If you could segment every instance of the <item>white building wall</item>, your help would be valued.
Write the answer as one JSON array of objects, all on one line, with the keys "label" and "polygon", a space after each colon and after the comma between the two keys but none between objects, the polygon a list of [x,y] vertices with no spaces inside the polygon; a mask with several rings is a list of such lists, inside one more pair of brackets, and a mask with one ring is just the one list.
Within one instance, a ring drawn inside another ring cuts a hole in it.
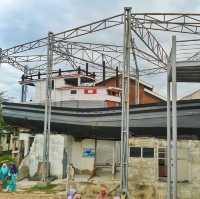
[{"label": "white building wall", "polygon": [[[56,177],[61,178],[63,177],[63,173],[67,172],[63,170],[64,168],[68,169],[63,165],[63,160],[65,159],[64,155],[66,150],[65,144],[68,143],[68,138],[70,141],[70,136],[64,135],[60,135],[56,134],[58,135],[50,135],[49,153],[50,169],[50,174],[53,176],[58,176]],[[43,148],[44,144],[43,135],[39,134],[37,135],[36,135],[29,154],[28,155],[22,162],[20,166],[20,167],[24,166],[28,166],[29,168],[30,176],[33,176],[37,174],[38,168],[39,163],[43,161]]]},{"label": "white building wall", "polygon": [[95,162],[95,157],[88,157],[84,156],[84,151],[88,149],[90,149],[96,151],[95,140],[93,139],[83,139],[85,140],[77,141],[73,140],[72,150],[71,161],[72,165],[77,169],[81,171],[85,170],[86,171],[92,172],[94,170]]},{"label": "white building wall", "polygon": [[[78,88],[64,89],[66,90],[58,89],[66,86],[64,83],[64,78],[57,78],[55,79],[54,80],[54,88],[52,91],[52,100],[53,102],[60,101],[64,101],[81,100],[85,101],[83,100],[97,101],[95,100],[104,101],[109,100],[111,101],[120,102],[120,97],[108,95],[107,93],[107,89],[105,88],[97,88],[97,93],[95,94],[85,94],[84,92],[84,88]],[[45,101],[46,89],[46,80],[42,79],[35,82],[35,94],[33,98],[33,103],[40,103]],[[73,90],[77,90],[77,94],[71,94],[70,91]]]},{"label": "white building wall", "polygon": [[37,80],[39,81],[35,82],[35,94],[33,98],[33,102],[37,103],[42,102],[44,101],[46,92],[46,82],[43,80]]},{"label": "white building wall", "polygon": [[66,86],[64,80],[64,78],[58,78],[54,79],[54,85],[55,89],[58,88]]}]

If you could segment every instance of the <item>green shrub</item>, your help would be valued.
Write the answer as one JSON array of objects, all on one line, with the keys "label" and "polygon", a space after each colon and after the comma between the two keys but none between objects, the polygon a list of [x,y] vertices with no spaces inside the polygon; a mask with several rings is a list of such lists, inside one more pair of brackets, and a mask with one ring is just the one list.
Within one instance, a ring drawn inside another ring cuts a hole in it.
[{"label": "green shrub", "polygon": [[13,158],[10,156],[1,156],[0,159],[0,164],[5,163],[10,164],[15,162],[15,158]]},{"label": "green shrub", "polygon": [[50,193],[54,193],[55,192],[54,188],[58,186],[57,185],[51,184],[38,184],[36,185],[32,186],[34,187],[29,188],[28,192],[39,192],[37,191],[41,192]]}]

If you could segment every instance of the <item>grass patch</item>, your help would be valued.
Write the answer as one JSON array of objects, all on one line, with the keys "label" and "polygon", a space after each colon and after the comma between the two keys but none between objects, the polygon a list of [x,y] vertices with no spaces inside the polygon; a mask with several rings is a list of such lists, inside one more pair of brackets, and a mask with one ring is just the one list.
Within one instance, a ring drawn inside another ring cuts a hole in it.
[{"label": "grass patch", "polygon": [[13,158],[10,156],[1,156],[0,159],[0,164],[4,163],[11,164],[15,162],[15,158]]},{"label": "grass patch", "polygon": [[31,193],[32,192],[38,192],[51,193],[55,193],[55,192],[54,188],[58,185],[50,184],[38,184],[36,185],[35,185],[27,190],[27,192]]}]

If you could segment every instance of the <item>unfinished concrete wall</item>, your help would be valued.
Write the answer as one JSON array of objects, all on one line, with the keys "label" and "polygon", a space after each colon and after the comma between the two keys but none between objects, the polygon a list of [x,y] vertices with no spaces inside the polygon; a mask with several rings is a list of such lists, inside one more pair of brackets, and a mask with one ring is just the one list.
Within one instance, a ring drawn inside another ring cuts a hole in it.
[{"label": "unfinished concrete wall", "polygon": [[114,158],[116,163],[119,163],[120,161],[120,143],[119,141],[103,140],[97,140],[96,153],[96,165],[110,165],[110,167],[113,163],[113,158]]},{"label": "unfinished concrete wall", "polygon": [[[137,152],[138,157],[129,157],[129,172],[130,190],[131,196],[133,196],[137,199],[166,199],[166,194],[167,184],[166,177],[160,177],[164,174],[162,166],[159,166],[159,160],[161,156],[160,154],[162,150],[166,149],[166,140],[164,140],[153,138],[131,138],[129,141],[129,146],[141,148],[141,156],[139,156]],[[200,195],[200,157],[200,141],[190,140],[179,140],[178,143],[178,199],[199,199]],[[154,148],[154,153],[153,157],[144,157],[143,150],[145,148]]]},{"label": "unfinished concrete wall", "polygon": [[[97,161],[99,165],[104,165],[108,166],[109,165],[112,169],[113,161],[113,154],[115,159],[115,164],[119,165],[120,157],[120,142],[101,140],[90,139],[86,139],[76,140],[71,136],[56,134],[58,135],[51,135],[50,138],[49,152],[50,170],[50,174],[60,178],[68,176],[67,175],[68,164],[71,163],[75,169],[77,174],[82,174],[82,173],[91,175],[94,171]],[[29,140],[30,134],[20,134],[20,140],[24,140],[25,148],[26,148],[25,152],[26,156],[22,162],[21,166],[28,166],[30,171],[30,176],[33,176],[37,174],[39,162],[42,162],[43,154],[43,135],[40,134],[36,135],[33,143],[30,149],[29,153],[27,148]],[[98,142],[98,147],[96,146]]]},{"label": "unfinished concrete wall", "polygon": [[[67,167],[66,168],[67,162],[67,149],[66,145],[69,141],[70,140],[70,136],[62,135],[50,135],[49,153],[50,169],[50,174],[59,178],[62,178],[64,173],[66,173]],[[39,134],[37,135],[36,135],[33,143],[29,153],[22,162],[20,167],[24,166],[28,166],[29,168],[29,172],[30,176],[33,176],[37,174],[39,162],[42,162],[43,158],[43,135]]]},{"label": "unfinished concrete wall", "polygon": [[96,147],[96,141],[93,139],[84,139],[79,141],[73,140],[72,148],[71,161],[71,162],[75,168],[81,172],[85,172],[92,173],[94,169],[95,165]]}]

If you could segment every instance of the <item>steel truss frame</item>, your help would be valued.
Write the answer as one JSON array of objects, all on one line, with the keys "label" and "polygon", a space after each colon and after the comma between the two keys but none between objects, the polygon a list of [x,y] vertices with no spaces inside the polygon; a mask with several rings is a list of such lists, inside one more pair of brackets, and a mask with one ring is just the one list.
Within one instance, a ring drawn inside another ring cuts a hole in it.
[{"label": "steel truss frame", "polygon": [[[136,18],[139,22],[145,26],[145,28],[152,30],[167,31],[180,33],[199,34],[200,34],[200,14],[196,13],[148,13],[133,13],[132,16]],[[140,28],[140,26],[138,23],[138,28]]]},{"label": "steel truss frame", "polygon": [[[68,49],[68,54],[74,61],[77,60],[83,61],[101,67],[102,65],[102,58],[103,56],[106,64],[106,67],[111,69],[112,70],[113,70],[117,67],[115,66],[122,67],[122,62],[121,60],[123,52],[123,47],[121,46],[90,43],[74,42],[67,42],[63,43],[62,41],[62,46],[63,46]],[[38,65],[31,68],[29,69],[33,72],[41,71],[46,69],[47,61],[47,55],[41,55],[37,54],[39,55],[12,55],[7,58],[3,57],[3,59],[2,63],[8,63],[12,65],[16,68],[23,72],[25,66],[21,64],[33,63],[34,62],[38,64]],[[158,59],[157,61],[155,56],[140,49],[136,45],[132,49],[137,57],[147,61],[154,65],[158,67],[160,67],[160,65]],[[58,56],[54,56],[55,64],[60,63],[66,61],[65,55],[64,57],[57,55]],[[57,52],[61,49],[63,48],[59,45],[60,47],[56,49]],[[111,55],[105,53],[107,53],[114,53]],[[84,44],[85,45],[80,45],[80,44]]]},{"label": "steel truss frame", "polygon": [[[50,92],[51,73],[53,64],[61,63],[67,61],[75,68],[79,67],[80,65],[79,61],[90,63],[101,69],[102,67],[102,63],[104,60],[106,69],[111,71],[121,66],[121,72],[123,72],[123,85],[124,90],[123,97],[123,118],[124,123],[122,125],[123,141],[125,138],[125,142],[127,145],[128,125],[128,107],[127,94],[129,86],[127,80],[129,77],[129,63],[130,48],[132,48],[133,57],[137,72],[136,77],[140,73],[136,58],[140,58],[154,65],[154,68],[151,68],[145,71],[144,74],[153,73],[158,73],[161,71],[166,71],[169,65],[168,59],[168,55],[162,45],[158,40],[153,33],[153,31],[162,31],[183,33],[200,35],[200,14],[186,13],[129,13],[130,24],[132,31],[132,43],[130,38],[131,47],[127,39],[130,35],[125,31],[124,46],[97,43],[77,42],[71,40],[71,39],[119,26],[125,24],[127,29],[127,12],[107,18],[85,25],[64,31],[53,35],[46,37],[30,42],[19,45],[6,49],[0,49],[0,63],[8,63],[24,73],[31,73],[47,69],[48,81],[47,85],[48,87],[46,92]],[[46,132],[47,136],[50,131],[50,114],[51,110],[50,98],[50,94],[47,93],[47,99],[45,115],[45,127],[44,132]],[[122,176],[123,183],[122,184],[123,191],[126,192],[128,187],[127,180],[127,148],[124,148],[125,155],[123,163],[125,167],[123,171],[125,177]],[[133,33],[138,37],[149,50],[148,52],[138,47],[134,38]],[[45,48],[49,50],[47,55],[32,53],[34,49]],[[176,198],[176,187],[171,195],[171,182],[168,178],[168,191],[170,191],[168,198],[171,199],[171,197]],[[170,149],[171,138],[168,131],[168,164],[171,164]],[[32,67],[27,66],[31,63],[36,63],[36,66]],[[170,100],[168,100],[168,113],[170,108]],[[175,89],[173,89],[173,96],[177,95]],[[175,187],[176,179],[174,178],[173,186]],[[28,55],[24,53],[29,51],[32,52]],[[173,100],[173,105],[175,108],[175,100]],[[195,59],[200,54],[196,53]],[[168,169],[168,177],[171,171]],[[176,132],[176,125],[173,131]],[[176,136],[175,138],[174,145],[176,144]],[[176,157],[173,158],[175,164]],[[176,119],[174,116],[174,124]],[[48,41],[53,38],[53,41]],[[23,95],[23,100],[26,98]]]},{"label": "steel truss frame", "polygon": [[[167,64],[166,59],[167,57],[164,49],[155,37],[149,30],[155,30],[175,32],[184,33],[200,34],[200,14],[166,13],[132,13],[132,23],[134,23],[134,31],[138,36],[145,44],[149,48],[153,54],[153,62],[157,62],[159,66],[161,61],[161,67],[165,66],[165,70]],[[111,17],[98,21],[82,26],[81,26],[68,30],[55,34],[54,33],[55,41],[65,42],[64,41],[84,35],[93,33],[102,30],[107,29],[121,25],[124,23],[123,14],[121,14]],[[22,61],[17,62],[15,59],[9,58],[9,56],[28,51],[38,48],[44,47],[48,45],[48,36],[40,39],[27,43],[15,46],[14,47],[2,50],[1,61],[3,63],[8,63],[20,70],[23,71],[26,66],[22,64]],[[96,44],[91,47],[92,44],[81,43],[85,47],[87,45],[87,49],[93,49]],[[117,53],[119,49],[115,49],[111,48],[110,51]],[[29,62],[33,61],[33,57],[32,57],[26,61]],[[140,55],[140,59],[144,57]],[[100,46],[104,47],[104,44]],[[108,52],[107,50],[103,52]],[[109,45],[106,45],[107,48]],[[42,59],[42,56],[39,58]],[[80,43],[76,43],[79,45]],[[144,53],[141,54],[144,55]]]}]

